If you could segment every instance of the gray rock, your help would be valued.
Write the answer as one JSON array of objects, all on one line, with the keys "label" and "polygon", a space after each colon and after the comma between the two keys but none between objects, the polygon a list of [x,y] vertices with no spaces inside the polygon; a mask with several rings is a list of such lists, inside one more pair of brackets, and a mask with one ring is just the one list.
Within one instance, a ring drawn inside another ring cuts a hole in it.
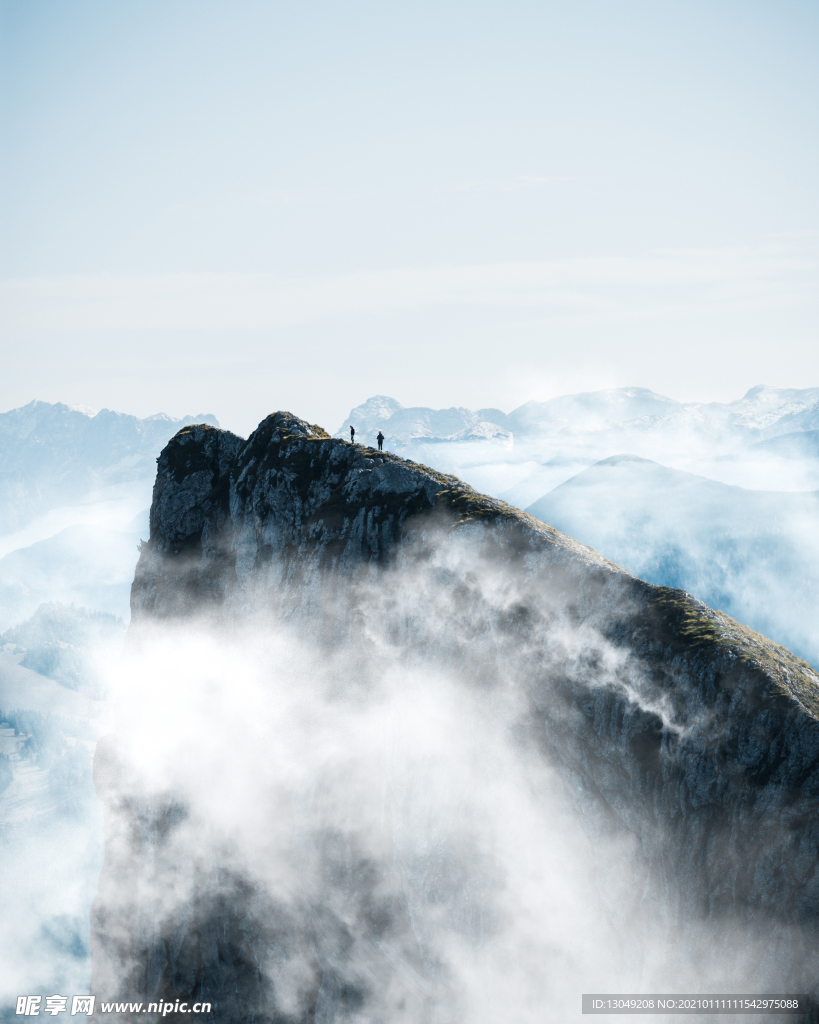
[{"label": "gray rock", "polygon": [[[630,958],[647,956],[646,935],[718,960],[780,991],[817,993],[819,796],[819,676],[791,653],[683,592],[646,584],[590,549],[503,502],[482,496],[455,478],[385,453],[378,458],[285,412],[268,417],[246,442],[224,431],[189,426],[172,439],[159,458],[149,538],[141,553],[132,590],[133,642],[154,623],[208,609],[223,627],[266,617],[295,623],[316,645],[334,645],[367,628],[380,630],[377,643],[360,642],[362,673],[388,644],[411,664],[442,666],[488,692],[512,690],[521,697],[520,743],[538,751],[556,770],[596,852],[601,919],[644,923],[620,935]],[[170,864],[174,827],[185,811],[128,779],[111,745],[98,752],[100,790],[107,807],[109,842],[94,918],[95,986],[126,971],[128,991],[175,998],[210,991],[220,1020],[352,1020],[369,998],[357,963],[338,938],[339,919],[316,905],[297,917],[239,878],[218,878],[218,867]],[[373,924],[372,949],[390,949],[430,992],[439,967],[413,907],[460,887],[433,858],[398,885],[383,933]],[[159,908],[138,907],[126,897],[140,880],[160,878],[173,871],[191,890],[188,916],[164,920]],[[327,888],[360,909],[370,892],[351,849],[327,863],[348,865]],[[296,1010],[276,1009],[276,972],[295,956],[310,964]],[[627,882],[609,875],[609,850],[626,839],[636,850]],[[431,996],[418,995],[418,1019],[426,1019]],[[389,969],[374,951],[367,970]],[[413,961],[405,938],[411,933],[417,952]],[[465,895],[462,919],[473,920]]]}]

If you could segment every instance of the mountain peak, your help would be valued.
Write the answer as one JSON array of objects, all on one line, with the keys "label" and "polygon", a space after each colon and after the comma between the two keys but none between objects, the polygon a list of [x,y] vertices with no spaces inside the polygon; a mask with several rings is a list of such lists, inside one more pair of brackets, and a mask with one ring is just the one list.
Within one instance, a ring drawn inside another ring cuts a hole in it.
[{"label": "mountain peak", "polygon": [[[149,542],[143,545],[132,588],[134,650],[145,651],[170,620],[175,638],[191,616],[193,637],[280,638],[283,646],[304,645],[333,678],[332,728],[337,730],[342,704],[367,721],[368,696],[391,671],[453,682],[459,696],[453,720],[478,700],[499,729],[493,742],[520,755],[521,788],[553,771],[596,859],[594,879],[604,878],[614,850],[634,848],[634,862],[625,865],[615,911],[629,963],[644,963],[658,918],[671,943],[696,942],[697,957],[737,956],[775,944],[778,988],[766,974],[767,991],[808,991],[814,982],[814,963],[802,952],[817,946],[816,892],[803,851],[817,846],[815,794],[819,791],[819,676],[789,652],[680,590],[650,585],[551,527],[432,468],[337,438],[289,413],[269,415],[247,440],[201,424],[181,429],[158,458]],[[221,803],[211,832],[180,795],[156,791],[121,767],[113,738],[99,749],[97,776],[108,819],[108,844],[92,926],[95,986],[113,999],[126,999],[125,987],[163,963],[164,998],[186,1000],[201,992],[202,977],[218,996],[220,1020],[247,1020],[266,1004],[266,1019],[285,1019],[276,995],[286,959],[303,964],[294,1019],[317,1019],[322,980],[332,975],[335,992],[398,962],[413,985],[431,959],[419,947],[436,928],[407,927],[407,953],[389,929],[394,912],[375,918],[373,896],[413,921],[441,922],[442,899],[462,918],[488,920],[470,871],[454,874],[464,839],[449,847],[423,832],[412,849],[397,808],[409,788],[403,775],[397,784],[394,816],[383,815],[385,789],[379,791],[375,845],[365,827],[354,832],[359,788],[345,787],[338,818],[293,840],[298,863],[315,856],[318,889],[288,894],[287,905],[240,875],[209,868],[236,837],[219,834]],[[278,812],[264,799],[242,803],[242,819],[265,821]],[[132,899],[135,878],[144,892],[185,894],[178,903]],[[358,720],[340,734],[345,757],[355,755]],[[300,773],[289,809],[314,802]],[[281,788],[275,757],[252,768]],[[274,705],[290,699],[288,679],[270,695]],[[391,732],[378,765],[392,764],[395,742]],[[207,669],[200,698],[209,701],[213,684]],[[441,897],[442,865],[453,886]],[[610,904],[602,900],[594,920],[603,920]],[[297,888],[308,884],[309,872],[295,874]],[[496,891],[479,876],[480,894]],[[651,926],[632,926],[647,911]],[[261,979],[249,993],[244,978]],[[281,685],[267,665],[270,687]]]},{"label": "mountain peak", "polygon": [[[682,592],[670,592],[635,579],[617,565],[545,523],[503,501],[480,494],[457,478],[387,452],[331,437],[323,429],[283,410],[269,415],[246,441],[227,431],[206,426],[186,426],[173,437],[159,457],[151,516],[151,536],[140,557],[131,596],[135,617],[182,613],[200,598],[205,579],[210,600],[222,601],[237,588],[226,607],[251,611],[270,562],[271,548],[299,579],[312,559],[335,579],[341,571],[355,576],[359,567],[371,564],[388,565],[409,536],[423,536],[426,523],[445,526],[447,538],[465,529],[489,531],[493,545],[509,549],[508,558],[530,550],[547,564],[559,563],[564,571],[616,588],[625,602],[634,599],[647,610],[656,599],[666,608],[670,593],[677,593],[689,616],[721,616]],[[717,648],[728,643],[735,628],[758,651],[779,650],[787,673],[805,680],[797,685],[810,691],[819,681],[810,668],[783,648],[724,617],[724,630],[713,635]],[[634,455],[618,455],[595,465],[608,467],[633,462],[653,467],[653,462]],[[214,546],[219,533],[237,550],[226,571],[224,541]],[[186,594],[192,564],[196,562],[196,586]],[[759,654],[760,664],[773,665],[769,654]],[[292,595],[277,596],[283,611]]]}]

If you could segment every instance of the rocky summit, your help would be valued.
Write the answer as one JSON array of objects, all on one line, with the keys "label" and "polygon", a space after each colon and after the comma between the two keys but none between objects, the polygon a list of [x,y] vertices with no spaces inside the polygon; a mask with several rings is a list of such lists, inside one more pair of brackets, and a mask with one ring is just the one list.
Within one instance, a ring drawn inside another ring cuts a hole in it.
[{"label": "rocky summit", "polygon": [[[460,480],[394,455],[337,439],[285,411],[268,416],[248,440],[206,425],[187,425],[172,438],[158,459],[148,541],[142,547],[132,590],[131,648],[150,642],[152,628],[199,617],[224,634],[252,623],[284,626],[315,651],[344,651],[357,679],[377,675],[386,655],[423,671],[445,670],[494,707],[515,704],[515,749],[531,752],[560,779],[562,798],[592,851],[594,865],[589,897],[619,945],[628,977],[650,983],[652,956],[663,946],[670,962],[721,966],[710,990],[819,993],[819,875],[819,677],[805,661],[684,592],[650,585],[530,515],[478,493]],[[112,999],[212,1000],[211,1021],[466,1020],[440,996],[448,976],[424,916],[430,905],[463,899],[456,882],[441,897],[441,860],[415,858],[411,872],[395,854],[377,886],[390,892],[390,914],[351,913],[373,895],[367,872],[325,873],[322,891],[286,911],[256,884],[161,856],[186,818],[184,800],[154,792],[124,766],[115,736],[98,748],[96,773],[107,816],[107,849],[92,925],[93,985]],[[134,901],[133,891],[172,883],[187,892],[183,908]],[[281,978],[298,951],[300,984],[285,991]],[[378,978],[415,978],[389,989]],[[343,896],[344,912],[325,909]]]}]

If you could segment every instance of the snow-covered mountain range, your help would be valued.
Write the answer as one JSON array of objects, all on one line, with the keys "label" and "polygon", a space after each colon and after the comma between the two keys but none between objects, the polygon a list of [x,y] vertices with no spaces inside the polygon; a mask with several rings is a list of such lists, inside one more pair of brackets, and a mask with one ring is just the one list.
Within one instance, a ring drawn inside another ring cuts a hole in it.
[{"label": "snow-covered mountain range", "polygon": [[757,385],[740,399],[729,403],[681,403],[643,388],[619,388],[559,397],[546,401],[529,401],[507,414],[493,407],[473,411],[462,407],[438,410],[422,407],[404,408],[397,400],[377,395],[351,410],[347,422],[335,433],[337,437],[347,436],[351,423],[363,443],[372,444],[379,429],[397,446],[436,442],[452,442],[482,438],[538,440],[549,445],[561,445],[565,455],[577,448],[594,447],[602,458],[607,447],[633,441],[655,445],[659,438],[673,453],[688,456],[726,454],[760,440],[819,428],[819,388],[785,390]]},{"label": "snow-covered mountain range", "polygon": [[50,510],[135,480],[152,479],[157,455],[170,435],[190,422],[218,423],[210,414],[174,419],[162,413],[144,419],[106,409],[96,412],[63,404],[32,401],[28,405],[0,414],[0,531],[4,534],[19,529],[36,517]]},{"label": "snow-covered mountain range", "polygon": [[809,437],[819,424],[819,389],[781,389],[759,386],[732,403],[681,403],[643,388],[622,388],[565,396],[542,402],[531,401],[507,414],[497,409],[451,409],[404,408],[394,399],[377,395],[353,410],[334,436],[348,437],[351,423],[360,442],[374,446],[379,429],[385,436],[386,449],[457,475],[485,493],[500,496],[519,507],[525,507],[594,462],[622,454],[632,454],[729,484],[767,490],[819,490],[819,456]]}]

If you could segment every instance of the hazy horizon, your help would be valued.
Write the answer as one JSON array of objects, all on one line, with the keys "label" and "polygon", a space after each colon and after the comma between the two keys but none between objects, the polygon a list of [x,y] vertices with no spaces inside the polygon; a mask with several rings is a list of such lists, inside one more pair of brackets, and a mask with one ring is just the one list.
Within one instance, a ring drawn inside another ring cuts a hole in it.
[{"label": "hazy horizon", "polygon": [[[104,410],[120,414],[134,416],[140,419],[155,418],[165,416],[172,420],[179,420],[188,417],[215,417],[221,428],[245,437],[249,436],[265,417],[276,411],[288,411],[310,421],[300,408],[271,403],[267,408],[260,406],[258,414],[245,410],[242,414],[233,409],[234,421],[229,421],[213,408],[182,411],[172,413],[163,408],[146,413],[105,405],[94,407],[81,403],[68,402],[62,399],[48,400],[33,396],[29,401],[7,408],[0,409],[0,415],[23,408],[35,401],[45,401],[53,405],[61,404],[92,418]],[[671,395],[658,392],[635,385],[622,385],[612,389],[602,388],[554,394],[542,399],[531,397],[505,409],[499,402],[487,402],[480,408],[499,409],[507,415],[532,401],[549,401],[556,398],[566,398],[598,393],[609,390],[646,390],[659,397],[669,399],[682,405],[696,406],[710,403],[728,405],[746,398],[751,391],[772,386],[764,383],[759,383],[746,389],[740,394],[731,395],[725,399],[707,399],[695,397],[688,399],[678,399]],[[386,397],[396,400],[403,409],[432,409],[436,411],[448,409],[469,409],[477,412],[478,405],[467,406],[450,402],[437,406],[429,406],[396,398],[394,393],[368,394],[353,406],[348,406],[345,412],[331,420],[331,414],[315,417],[315,422],[332,433],[348,422],[350,411],[374,398]],[[804,385],[791,389],[783,388],[775,390],[810,390],[814,385],[807,381]]]},{"label": "hazy horizon", "polygon": [[404,405],[513,408],[525,401],[613,386],[643,386],[682,401],[732,400],[758,384],[794,388],[817,382],[817,137],[814,117],[819,11],[808,2],[619,3],[414,4],[412,11],[360,2],[292,9],[256,1],[111,7],[97,0],[23,5],[0,3],[1,122],[6,142],[4,228],[0,245],[0,313],[6,372],[0,382],[0,408],[20,407],[32,398],[149,414],[212,411],[233,430],[247,431],[275,407],[330,425],[374,393],[395,395]]}]

